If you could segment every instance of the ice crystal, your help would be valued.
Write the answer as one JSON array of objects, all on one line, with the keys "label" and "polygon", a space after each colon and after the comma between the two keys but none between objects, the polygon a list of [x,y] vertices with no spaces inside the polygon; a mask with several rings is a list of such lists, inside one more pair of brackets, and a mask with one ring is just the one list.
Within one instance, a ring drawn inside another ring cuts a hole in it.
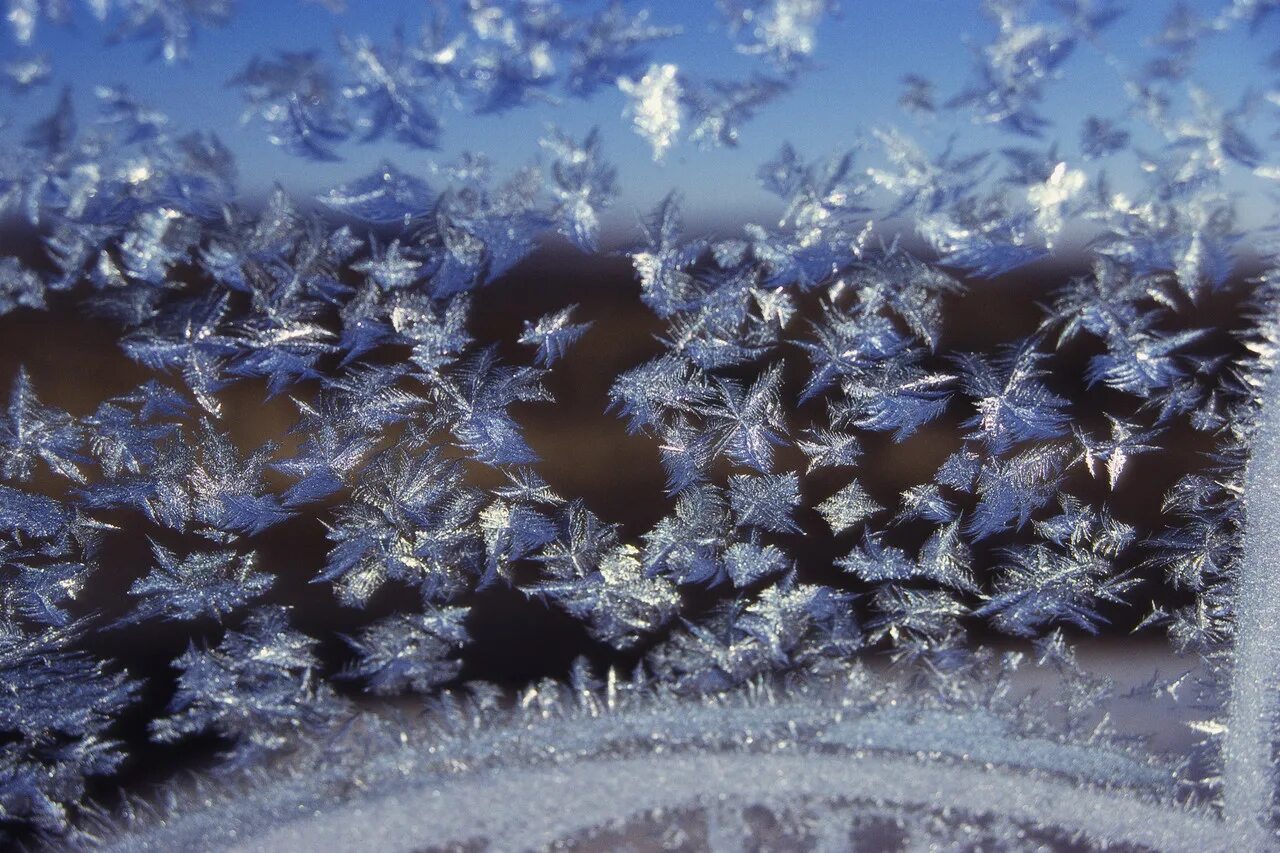
[{"label": "ice crystal", "polygon": [[1045,624],[1060,620],[1071,622],[1088,631],[1095,631],[1102,619],[1096,602],[1118,601],[1126,589],[1134,585],[1135,581],[1113,571],[1112,564],[1106,557],[1087,550],[1069,547],[1064,554],[1041,544],[1027,548],[1013,549],[1006,554],[1008,560],[990,602],[974,612],[978,615],[991,617],[997,628],[1010,633],[1032,635]]},{"label": "ice crystal", "polygon": [[1052,76],[1075,47],[1075,39],[1071,34],[1045,24],[1027,21],[1021,13],[1024,5],[1016,0],[993,0],[984,5],[998,25],[998,34],[994,42],[981,49],[976,82],[952,99],[952,104],[973,107],[977,121],[1000,124],[1017,133],[1036,136],[1049,122],[1035,111],[1046,80]]},{"label": "ice crystal", "polygon": [[707,692],[741,684],[765,672],[798,668],[829,656],[839,656],[859,646],[861,636],[847,610],[847,597],[825,587],[793,584],[785,580],[765,589],[755,603],[745,606],[735,603],[722,607],[704,625],[690,625],[686,631],[677,634],[651,656],[651,663],[659,677],[680,691]]},{"label": "ice crystal", "polygon": [[545,316],[532,323],[526,321],[525,329],[520,338],[520,343],[538,347],[535,359],[539,365],[549,367],[565,355],[568,349],[590,329],[590,323],[571,323],[570,319],[575,306],[570,306],[557,312]]},{"label": "ice crystal", "polygon": [[267,591],[274,581],[271,576],[255,570],[255,555],[238,555],[230,551],[214,551],[192,554],[180,559],[171,551],[153,542],[152,550],[157,565],[150,574],[134,583],[129,592],[142,599],[127,620],[132,622],[143,621],[161,616],[171,619],[192,619],[206,613],[220,617],[231,612]]},{"label": "ice crystal", "polygon": [[1153,440],[1159,433],[1154,430],[1144,430],[1108,415],[1110,426],[1110,438],[1098,440],[1093,439],[1082,433],[1077,434],[1085,452],[1085,462],[1091,474],[1096,477],[1105,469],[1108,482],[1112,489],[1116,487],[1118,480],[1131,458],[1139,454],[1152,452],[1157,448],[1145,442]]},{"label": "ice crystal", "polygon": [[906,439],[920,428],[941,416],[946,408],[950,394],[947,389],[955,377],[948,374],[927,371],[918,364],[918,353],[902,350],[892,358],[876,361],[852,369],[839,385],[843,399],[833,406],[833,421],[839,426],[848,425],[875,431],[892,431],[897,442]]},{"label": "ice crystal", "polygon": [[725,146],[737,146],[742,124],[753,117],[755,111],[787,91],[789,85],[778,79],[758,76],[745,81],[709,81],[691,88],[683,94],[690,114],[689,122],[692,126],[689,135],[690,140],[704,147]]},{"label": "ice crystal", "polygon": [[11,62],[4,66],[3,73],[8,79],[9,84],[16,92],[21,92],[33,87],[47,83],[51,76],[52,70],[48,55],[40,54]]},{"label": "ice crystal", "polygon": [[800,440],[796,443],[809,459],[808,472],[812,473],[815,469],[826,467],[854,467],[858,459],[863,453],[862,445],[856,435],[841,433],[826,429],[821,429],[809,434],[809,438]]},{"label": "ice crystal", "polygon": [[1125,148],[1129,142],[1130,137],[1128,132],[1116,126],[1114,122],[1091,115],[1085,122],[1081,131],[1081,147],[1086,157],[1093,158],[1100,158]]},{"label": "ice crystal", "polygon": [[763,579],[781,574],[790,568],[790,564],[785,553],[775,545],[762,545],[754,541],[732,543],[725,551],[725,570],[736,587],[744,587],[752,585]]},{"label": "ice crystal", "polygon": [[617,193],[615,170],[601,159],[598,130],[593,129],[581,143],[561,134],[554,134],[543,140],[543,146],[556,157],[552,165],[553,190],[558,202],[554,215],[559,232],[586,251],[595,251],[600,213],[611,205]]},{"label": "ice crystal", "polygon": [[[100,22],[110,25],[114,37],[146,37],[158,40],[156,53],[170,63],[187,58],[196,27],[221,25],[229,19],[234,8],[234,0],[91,0],[85,4]],[[71,17],[71,3],[66,0],[9,0],[7,17],[14,36],[21,43],[30,43],[34,38],[39,21],[44,17],[55,23],[66,23]]]},{"label": "ice crystal", "polygon": [[1035,341],[1031,340],[1002,354],[995,366],[968,355],[958,357],[965,391],[976,400],[977,415],[965,424],[976,429],[969,437],[982,439],[993,453],[1002,454],[1015,444],[1029,440],[1054,438],[1066,434],[1069,417],[1065,411],[1067,401],[1049,391],[1042,381],[1044,373],[1040,365],[1045,358],[1035,350]]},{"label": "ice crystal", "polygon": [[679,594],[666,578],[646,576],[637,547],[620,542],[616,525],[606,525],[581,505],[576,503],[568,508],[560,535],[543,547],[537,558],[545,567],[547,578],[528,588],[527,592],[544,596],[556,602],[571,614],[585,621],[591,634],[598,639],[620,648],[631,646],[643,636],[659,629],[673,617],[680,603]]},{"label": "ice crystal", "polygon": [[432,209],[435,197],[427,183],[419,178],[403,173],[391,163],[383,163],[378,171],[343,186],[334,188],[320,196],[321,203],[339,212],[365,222],[377,224],[401,222],[406,225],[429,214]]},{"label": "ice crystal", "polygon": [[415,458],[403,452],[390,452],[378,457],[351,501],[340,507],[328,536],[334,544],[321,579],[337,582],[340,597],[349,604],[363,604],[389,578],[418,585],[425,599],[444,599],[461,590],[468,574],[478,575],[482,543],[475,525],[480,497],[463,486],[458,465],[432,451]]},{"label": "ice crystal", "polygon": [[333,144],[348,136],[351,130],[334,108],[337,86],[314,52],[281,54],[277,60],[266,60],[256,57],[230,82],[243,89],[246,103],[245,121],[258,116],[269,128],[269,141],[296,154],[316,160],[335,160]]},{"label": "ice crystal", "polygon": [[152,736],[161,742],[176,740],[194,733],[214,730],[233,741],[229,757],[234,764],[245,765],[288,746],[290,731],[319,730],[337,723],[348,707],[326,683],[315,678],[314,641],[289,627],[287,611],[278,607],[267,607],[250,612],[242,631],[229,631],[215,650],[191,648],[174,661],[180,684],[169,709],[170,715],[152,723]]},{"label": "ice crystal", "polygon": [[721,581],[724,575],[723,550],[729,537],[730,520],[723,496],[714,486],[703,484],[682,491],[671,514],[661,520],[644,537],[643,560],[647,570],[666,574],[683,584],[711,584]]},{"label": "ice crystal", "polygon": [[754,527],[763,530],[777,532],[793,531],[797,528],[791,517],[794,507],[800,503],[799,482],[795,473],[776,475],[735,475],[729,482],[729,496],[730,504],[737,525]]},{"label": "ice crystal", "polygon": [[68,809],[84,797],[86,777],[111,774],[125,758],[117,742],[106,735],[116,716],[133,701],[139,685],[70,645],[84,629],[83,624],[25,634],[11,629],[0,633],[0,664],[6,701],[0,704],[0,729],[5,732],[4,772],[0,778],[0,814],[7,819],[29,820],[47,832],[56,833],[67,829]]},{"label": "ice crystal", "polygon": [[884,508],[871,498],[856,481],[852,481],[816,507],[836,535],[855,527]]},{"label": "ice crystal", "polygon": [[4,571],[5,591],[0,605],[8,618],[16,614],[39,626],[68,627],[73,621],[70,612],[96,568],[96,554],[101,534],[110,529],[110,525],[80,516],[61,503],[42,496],[3,486],[6,507],[5,518],[7,534],[0,544],[5,563]]},{"label": "ice crystal", "polygon": [[628,110],[637,132],[649,142],[655,160],[661,160],[667,149],[673,144],[682,124],[681,87],[678,77],[678,68],[671,64],[651,66],[642,77],[637,79],[619,78],[617,87],[632,100]]},{"label": "ice crystal", "polygon": [[883,581],[906,580],[914,574],[916,569],[915,564],[902,549],[883,545],[879,538],[868,534],[862,544],[836,563],[845,571],[854,574],[867,581]]},{"label": "ice crystal", "polygon": [[418,76],[401,40],[397,39],[385,48],[380,48],[363,36],[352,39],[343,38],[341,45],[346,62],[355,81],[344,89],[343,93],[359,114],[353,123],[362,140],[368,141],[390,136],[411,147],[429,149],[437,147],[439,123],[432,110],[421,98],[427,81]]},{"label": "ice crystal", "polygon": [[1048,503],[1058,491],[1064,476],[1064,468],[1071,455],[1068,445],[1059,442],[1036,445],[1007,458],[996,461],[984,467],[978,477],[976,488],[979,501],[968,524],[968,532],[976,539],[982,539],[1009,528],[1020,529],[1030,521],[1031,514]]},{"label": "ice crystal", "polygon": [[24,369],[19,371],[12,390],[6,418],[0,424],[0,469],[6,479],[24,481],[32,478],[37,460],[53,472],[77,482],[84,482],[84,476],[76,465],[83,459],[80,450],[84,436],[68,414],[57,409],[44,406],[35,395],[29,375]]},{"label": "ice crystal", "polygon": [[394,694],[407,690],[425,692],[456,677],[461,669],[459,662],[449,656],[469,638],[464,624],[467,608],[447,607],[420,614],[398,614],[378,621],[361,632],[360,636],[348,641],[359,656],[359,663],[348,673],[352,677],[366,680],[369,692],[382,695]]},{"label": "ice crystal", "polygon": [[778,65],[786,67],[806,59],[815,49],[816,31],[823,18],[836,8],[831,0],[720,0],[719,5],[728,23],[729,30],[737,39],[737,48],[747,54],[762,54]]}]

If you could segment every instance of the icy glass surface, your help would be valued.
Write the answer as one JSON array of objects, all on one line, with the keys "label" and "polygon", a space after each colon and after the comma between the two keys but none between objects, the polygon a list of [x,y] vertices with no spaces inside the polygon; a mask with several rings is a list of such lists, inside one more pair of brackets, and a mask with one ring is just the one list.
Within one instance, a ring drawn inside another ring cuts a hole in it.
[{"label": "icy glass surface", "polygon": [[0,843],[59,849],[1280,850],[1280,572],[1280,240],[1280,2],[1199,0],[1172,5],[1104,0],[725,0],[694,4],[586,0],[4,0],[0,63],[0,408]]}]

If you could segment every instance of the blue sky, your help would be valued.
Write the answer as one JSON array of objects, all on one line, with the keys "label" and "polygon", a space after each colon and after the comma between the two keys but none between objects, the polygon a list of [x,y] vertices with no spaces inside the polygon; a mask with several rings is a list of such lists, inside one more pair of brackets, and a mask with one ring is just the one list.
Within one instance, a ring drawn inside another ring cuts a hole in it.
[{"label": "blue sky", "polygon": [[[76,103],[88,111],[95,84],[120,84],[168,115],[179,129],[213,129],[238,157],[243,195],[254,195],[276,181],[306,197],[369,171],[383,158],[420,175],[467,149],[485,152],[506,170],[537,156],[537,141],[550,121],[577,135],[599,125],[607,158],[617,165],[623,194],[612,215],[612,225],[628,224],[674,187],[685,193],[691,217],[716,222],[766,217],[777,208],[755,183],[755,169],[788,140],[810,159],[847,148],[876,127],[899,126],[935,149],[957,130],[962,150],[1002,147],[1016,140],[970,123],[961,111],[920,123],[896,106],[904,73],[917,72],[936,82],[940,101],[957,92],[969,78],[973,49],[989,40],[995,29],[974,0],[843,0],[840,14],[819,30],[813,68],[802,76],[795,90],[761,110],[745,128],[739,148],[704,151],[684,141],[659,165],[621,115],[625,100],[616,90],[602,90],[589,100],[517,109],[498,116],[477,117],[446,110],[441,150],[427,153],[393,143],[343,144],[341,162],[316,165],[271,146],[260,123],[241,124],[242,101],[225,82],[254,56],[319,46],[336,57],[336,33],[367,34],[376,42],[385,41],[399,22],[412,34],[422,19],[423,0],[352,0],[342,15],[301,0],[243,0],[229,26],[200,30],[189,62],[170,66],[150,57],[155,48],[145,42],[105,43],[103,28],[81,9],[72,27],[41,26],[32,47],[23,49],[0,37],[0,57],[6,62],[25,53],[46,52],[54,65],[54,84],[23,96],[0,94],[0,115],[10,116],[12,132],[49,111],[63,83],[71,84]],[[657,0],[651,3],[654,23],[682,26],[683,35],[653,47],[652,60],[675,63],[692,76],[740,79],[768,67],[734,51],[711,1]],[[1058,137],[1063,158],[1075,158],[1079,125],[1089,113],[1118,118],[1124,107],[1120,79],[1087,44],[1069,59],[1042,110],[1057,122],[1038,146]],[[1260,65],[1280,34],[1275,18],[1251,38],[1238,29],[1229,37],[1209,41],[1196,69],[1195,81],[1229,105],[1249,86],[1267,82]],[[1168,5],[1141,0],[1104,36],[1105,46],[1123,59],[1141,53],[1143,39],[1158,29]],[[1198,0],[1190,5],[1211,16],[1226,0]],[[565,0],[571,12],[596,4]],[[1118,162],[1119,172],[1137,166]]]}]

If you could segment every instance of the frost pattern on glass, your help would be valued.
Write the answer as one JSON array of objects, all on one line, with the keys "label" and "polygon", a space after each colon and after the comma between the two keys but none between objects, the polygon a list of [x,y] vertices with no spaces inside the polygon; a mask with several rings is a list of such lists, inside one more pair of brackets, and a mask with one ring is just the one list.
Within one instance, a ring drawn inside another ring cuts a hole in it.
[{"label": "frost pattern on glass", "polygon": [[[803,91],[837,7],[826,0],[723,0],[711,17],[749,71],[706,79],[670,54],[682,28],[634,5],[468,0],[381,40],[342,28],[334,44],[251,58],[227,78],[268,143],[318,169],[365,143],[403,154],[300,200],[278,184],[257,203],[238,189],[235,158],[214,133],[186,130],[118,85],[59,89],[52,112],[22,125],[0,161],[0,211],[34,228],[45,256],[0,258],[0,316],[72,305],[106,320],[147,381],[74,412],[19,367],[0,421],[0,824],[59,844],[126,849],[543,846],[655,832],[721,850],[773,832],[779,845],[1011,848],[1064,844],[1206,850],[1280,848],[1276,817],[1280,588],[1272,568],[1280,470],[1276,221],[1247,227],[1241,187],[1275,180],[1275,90],[1226,106],[1195,81],[1200,51],[1245,43],[1276,18],[1276,2],[1235,0],[1204,15],[1178,5],[1145,43],[1143,65],[1107,46],[1123,10],[1110,2],[984,2],[991,25],[958,92],[915,73],[900,82],[905,121],[978,125],[945,137],[888,126],[816,160],[786,142],[753,173],[781,215],[724,237],[685,226],[685,198],[674,190],[645,216],[625,255],[656,336],[651,356],[609,378],[608,411],[663,466],[665,513],[633,532],[544,480],[527,413],[549,408],[575,353],[609,324],[580,303],[536,311],[494,341],[476,320],[496,283],[548,247],[606,256],[605,216],[628,201],[610,144],[628,124],[658,163],[740,145],[753,118]],[[111,38],[145,38],[165,61],[200,60],[196,34],[232,21],[232,0],[8,0],[15,56],[0,69],[14,99],[62,78],[56,57],[35,50],[45,27],[98,20]],[[476,596],[492,589],[570,621],[613,668],[577,661],[568,675],[507,693],[470,678]],[[117,775],[150,690],[168,693],[143,728],[156,745],[215,738],[226,752],[217,779],[106,813],[86,799],[90,779]],[[612,96],[614,127],[546,126],[520,167],[475,151],[425,169],[419,156],[450,138],[449,114],[490,115]],[[1039,275],[1084,233],[1089,270],[1056,287],[1028,328],[984,352],[955,337],[950,314],[1021,269]],[[1191,435],[1207,452],[1142,526],[1109,504],[1138,467]],[[1088,636],[1128,627],[1168,650],[1169,670],[1125,694],[1085,660]],[[115,631],[162,623],[186,638],[166,684],[144,685],[105,655]],[[1057,128],[1053,85],[1086,58],[1115,79],[1126,109]],[[114,619],[98,612],[93,590],[127,526],[151,537]],[[234,411],[246,388],[289,404],[297,423],[260,447],[242,446]],[[1198,741],[1174,760],[1118,724],[1124,702],[1189,723]],[[280,601],[298,571],[360,627],[337,638]],[[315,566],[267,565],[272,535],[308,524],[324,552]],[[899,452],[915,481],[885,495],[863,464]],[[819,573],[796,556],[817,521],[837,548]],[[1062,388],[1070,373],[1109,410],[1094,418]],[[1118,189],[1107,171],[1122,156],[1138,159],[1138,183]],[[918,437],[946,433],[946,454],[918,454]],[[1234,315],[1216,324],[1204,311],[1218,298]],[[411,720],[395,702],[426,702]]]}]

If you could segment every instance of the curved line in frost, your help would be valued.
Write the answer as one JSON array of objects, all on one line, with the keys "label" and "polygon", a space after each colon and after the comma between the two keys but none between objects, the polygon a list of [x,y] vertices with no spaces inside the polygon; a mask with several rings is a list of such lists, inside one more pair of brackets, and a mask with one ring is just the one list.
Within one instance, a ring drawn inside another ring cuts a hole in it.
[{"label": "curved line in frost", "polygon": [[[696,753],[585,761],[544,768],[501,768],[439,786],[425,785],[373,801],[352,804],[280,826],[231,848],[241,852],[298,850],[355,851],[363,850],[410,851],[425,847],[484,838],[496,850],[539,848],[620,818],[693,804],[714,805],[729,799],[748,805],[846,799],[940,811],[948,808],[976,815],[997,815],[1029,825],[1058,828],[1102,842],[1119,840],[1169,851],[1229,850],[1221,822],[1120,792],[1079,786],[1067,781],[875,755]],[[840,821],[840,808],[827,820]],[[623,803],[630,814],[618,814]]]},{"label": "curved line in frost", "polygon": [[104,846],[117,850],[225,849],[252,850],[412,849],[485,838],[494,849],[535,847],[659,809],[716,804],[803,806],[826,801],[823,837],[848,833],[857,802],[927,812],[954,810],[959,815],[1002,817],[1027,826],[1055,827],[1104,844],[1121,840],[1166,850],[1222,850],[1226,826],[1212,816],[1174,805],[1167,771],[1099,745],[1060,743],[1010,732],[996,716],[975,712],[860,710],[839,705],[831,696],[804,692],[787,698],[760,697],[726,704],[700,704],[671,697],[629,709],[570,704],[547,716],[527,709],[485,724],[462,708],[441,728],[430,726],[413,734],[369,731],[359,736],[364,748],[327,758],[321,753],[223,790],[176,797],[160,813],[144,813],[125,826],[106,826]]}]

